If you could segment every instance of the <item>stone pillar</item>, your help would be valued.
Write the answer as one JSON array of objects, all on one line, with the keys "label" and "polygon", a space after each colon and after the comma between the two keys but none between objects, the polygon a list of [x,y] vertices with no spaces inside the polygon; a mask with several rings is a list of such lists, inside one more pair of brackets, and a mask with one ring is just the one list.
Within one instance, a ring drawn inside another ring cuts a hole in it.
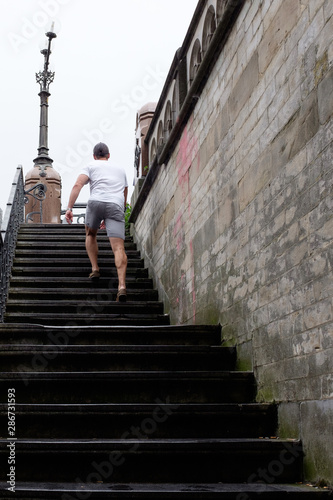
[{"label": "stone pillar", "polygon": [[[40,176],[41,171],[39,166],[35,165],[27,174],[25,178],[25,190],[27,190],[39,183],[45,184],[47,188],[46,193],[46,197],[42,204],[42,223],[60,223],[61,221],[60,217],[61,207],[61,176],[51,165],[45,166],[45,177]],[[28,195],[28,202],[25,206],[25,216],[31,212],[40,210],[40,202]],[[35,214],[28,222],[39,223],[41,222],[39,214]]]},{"label": "stone pillar", "polygon": [[135,184],[134,191],[131,198],[131,205],[134,206],[136,202],[142,186],[149,169],[149,151],[148,146],[145,142],[145,138],[154,115],[157,103],[151,102],[146,104],[137,112],[136,119],[135,137],[136,139],[135,162],[134,183]]},{"label": "stone pillar", "polygon": [[139,110],[137,114],[136,133],[136,137],[139,145],[141,149],[141,156],[139,168],[137,174],[138,178],[147,174],[147,170],[144,169],[149,166],[149,153],[147,144],[145,143],[145,139],[156,108],[156,103],[150,102],[145,105]]}]

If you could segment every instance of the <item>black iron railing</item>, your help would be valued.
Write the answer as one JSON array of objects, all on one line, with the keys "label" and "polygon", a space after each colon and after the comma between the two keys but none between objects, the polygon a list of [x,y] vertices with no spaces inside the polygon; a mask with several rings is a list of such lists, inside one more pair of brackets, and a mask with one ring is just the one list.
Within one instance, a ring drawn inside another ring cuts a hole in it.
[{"label": "black iron railing", "polygon": [[[73,222],[79,224],[84,224],[85,222],[85,215],[87,203],[75,203],[73,207]],[[61,210],[61,216],[65,215],[66,211],[67,210]],[[67,224],[66,220],[67,219],[63,218],[61,223]],[[78,209],[80,213],[76,213]]]},{"label": "black iron railing", "polygon": [[18,166],[15,174],[9,199],[7,204],[3,222],[1,227],[0,246],[0,260],[1,274],[0,278],[1,282],[0,299],[0,322],[3,322],[6,300],[16,244],[18,231],[20,225],[24,220],[24,187],[22,165]]}]

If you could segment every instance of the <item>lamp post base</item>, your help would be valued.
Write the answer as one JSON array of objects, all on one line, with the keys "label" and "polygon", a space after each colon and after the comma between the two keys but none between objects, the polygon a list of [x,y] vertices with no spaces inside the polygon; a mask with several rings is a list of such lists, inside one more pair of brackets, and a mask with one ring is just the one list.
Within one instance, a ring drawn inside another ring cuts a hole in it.
[{"label": "lamp post base", "polygon": [[[25,181],[25,190],[27,190],[41,182],[47,186],[46,199],[42,204],[43,214],[43,223],[61,223],[60,215],[61,211],[61,178],[59,173],[49,164],[37,164],[26,174]],[[38,202],[33,199],[29,199],[29,201],[25,207],[25,215],[39,209]],[[32,215],[32,223],[40,223],[40,217],[37,213],[36,215]],[[41,169],[44,174],[45,175],[41,175]]]}]

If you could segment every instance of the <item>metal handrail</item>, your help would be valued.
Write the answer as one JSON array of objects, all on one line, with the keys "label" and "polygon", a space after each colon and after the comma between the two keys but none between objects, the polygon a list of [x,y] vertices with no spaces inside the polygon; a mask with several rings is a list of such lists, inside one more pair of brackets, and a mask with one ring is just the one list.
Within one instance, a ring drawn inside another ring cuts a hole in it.
[{"label": "metal handrail", "polygon": [[[77,214],[73,213],[73,222],[78,224],[84,224],[85,222],[85,212]],[[87,203],[75,203],[73,207],[73,210],[78,209],[86,209],[87,205]],[[66,211],[67,210],[61,210],[61,215],[65,215]],[[63,224],[67,224],[67,222],[65,218],[62,221]],[[82,219],[82,222],[80,222],[80,219]],[[75,221],[76,218],[76,222]]]},{"label": "metal handrail", "polygon": [[20,164],[17,168],[14,178],[3,221],[1,228],[0,241],[0,266],[1,272],[0,279],[1,283],[0,296],[0,322],[2,323],[4,319],[5,308],[11,272],[16,245],[18,230],[20,225],[24,220],[24,187],[22,166]]}]

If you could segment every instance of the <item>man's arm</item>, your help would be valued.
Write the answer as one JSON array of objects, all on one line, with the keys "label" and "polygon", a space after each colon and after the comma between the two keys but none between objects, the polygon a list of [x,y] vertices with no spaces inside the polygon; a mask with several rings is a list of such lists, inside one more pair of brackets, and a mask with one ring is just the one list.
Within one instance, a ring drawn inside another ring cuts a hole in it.
[{"label": "man's arm", "polygon": [[73,215],[72,210],[75,203],[78,197],[83,186],[89,182],[89,178],[88,176],[84,174],[80,174],[77,179],[74,185],[70,194],[67,211],[65,216],[66,220],[69,224],[73,222]]}]

